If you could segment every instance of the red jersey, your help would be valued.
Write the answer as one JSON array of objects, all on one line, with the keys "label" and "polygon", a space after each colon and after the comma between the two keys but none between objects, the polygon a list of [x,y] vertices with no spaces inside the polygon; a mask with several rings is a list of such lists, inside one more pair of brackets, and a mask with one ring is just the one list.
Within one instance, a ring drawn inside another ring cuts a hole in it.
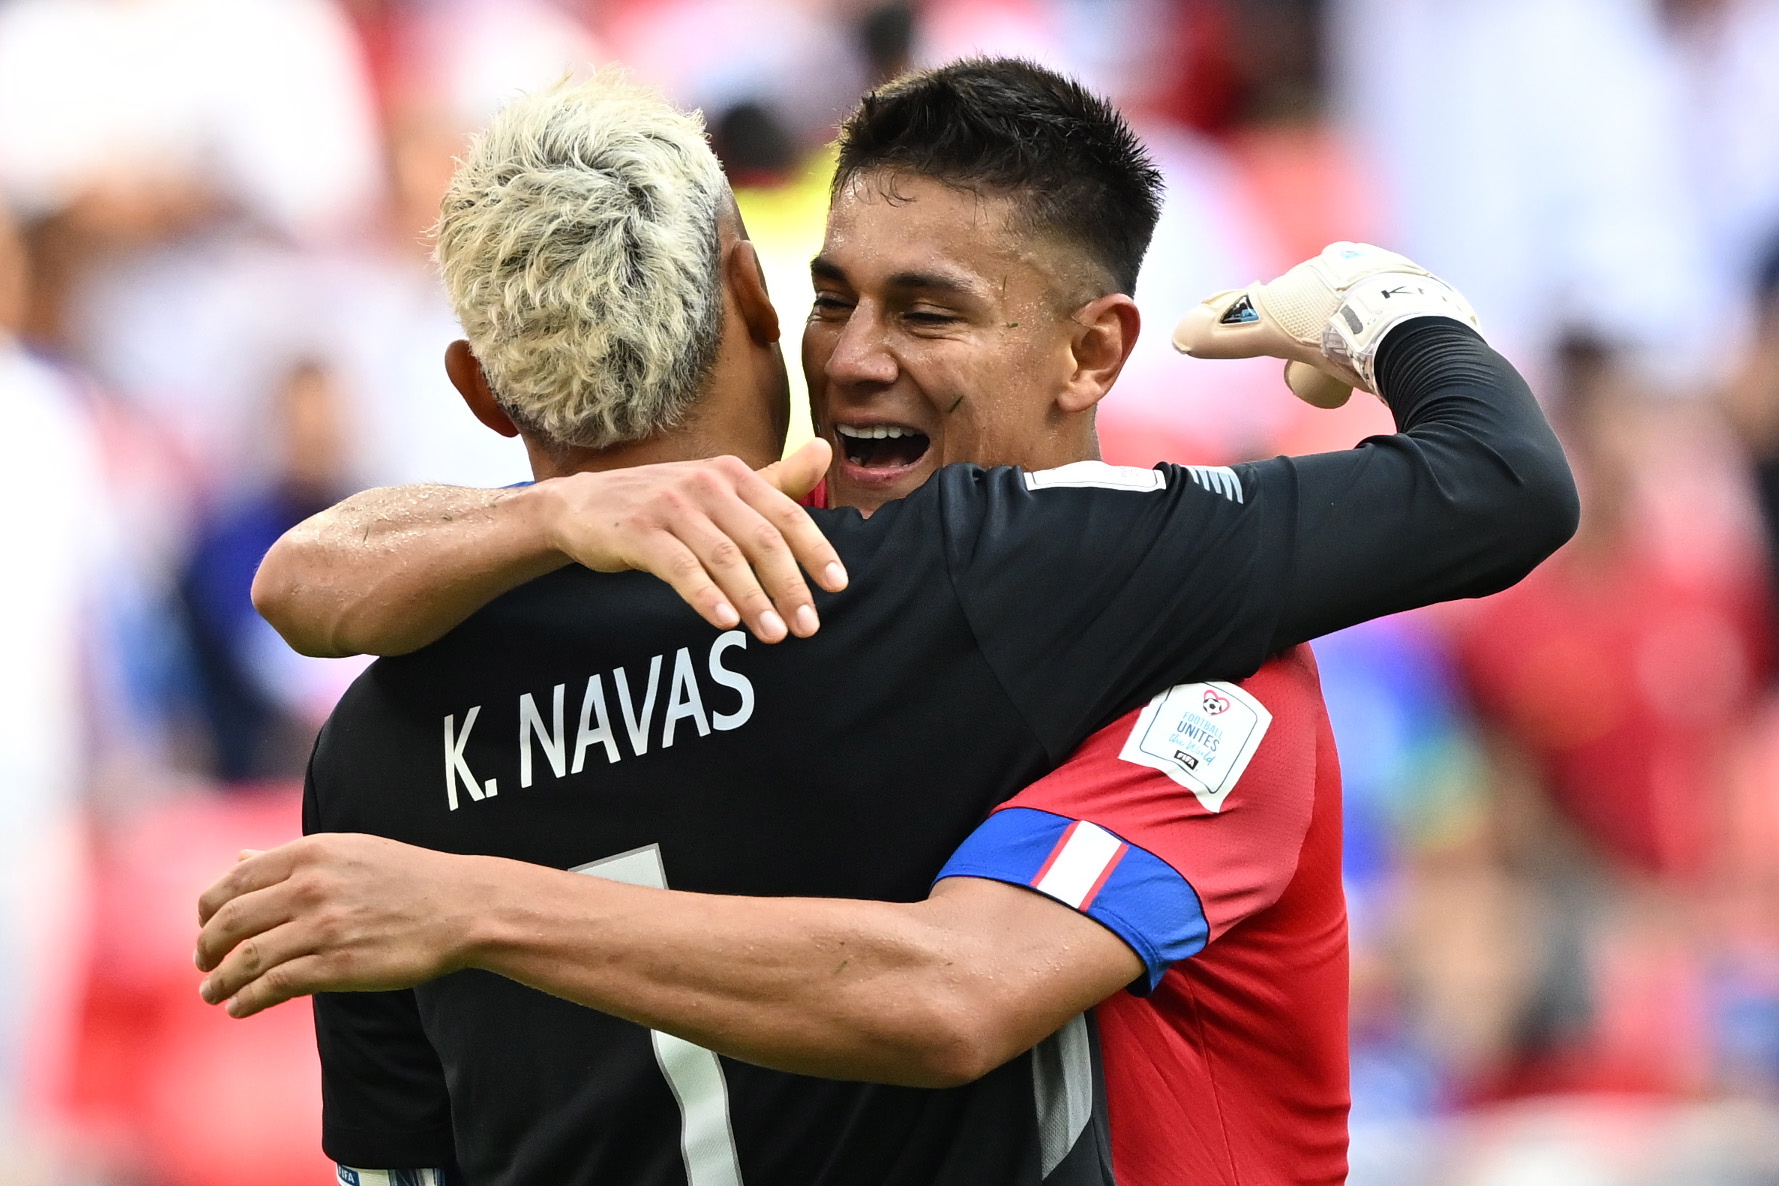
[{"label": "red jersey", "polygon": [[1343,1182],[1346,1175],[1348,1092],[1348,950],[1341,862],[1340,778],[1334,743],[1312,654],[1299,646],[1240,684],[1200,683],[1177,686],[1087,740],[1066,764],[1001,806],[959,849],[940,876],[978,876],[1029,886],[1095,918],[1128,941],[1147,967],[1137,984],[1094,1009],[1114,1173],[1121,1186],[1205,1186]]}]

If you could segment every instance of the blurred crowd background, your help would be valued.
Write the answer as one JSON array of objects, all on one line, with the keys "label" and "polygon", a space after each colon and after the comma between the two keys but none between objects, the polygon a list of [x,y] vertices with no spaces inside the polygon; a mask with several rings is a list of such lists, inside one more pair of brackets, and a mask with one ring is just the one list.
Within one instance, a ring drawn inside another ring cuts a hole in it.
[{"label": "blurred crowd background", "polygon": [[863,89],[906,68],[977,51],[1022,54],[1070,72],[1123,105],[1167,174],[1168,204],[1136,296],[1151,325],[1100,421],[1109,460],[1213,462],[1345,446],[1390,424],[1375,400],[1316,414],[1289,399],[1273,363],[1192,363],[1167,350],[1164,328],[1201,295],[1272,275],[1337,238],[1399,248],[1459,285],[1558,421],[1584,489],[1582,533],[1529,581],[1502,596],[1372,624],[1317,645],[1344,762],[1352,949],[1355,1186],[1752,1186],[1779,1182],[1779,698],[1774,698],[1773,517],[1779,510],[1779,4],[1766,0],[67,0],[0,0],[0,990],[0,1183],[179,1186],[330,1181],[318,1148],[318,1090],[306,1005],[235,1024],[197,1002],[193,899],[243,848],[296,835],[296,788],[315,728],[358,664],[296,659],[252,613],[247,586],[265,546],[300,518],[363,486],[421,480],[500,485],[527,477],[522,450],[475,424],[443,378],[442,351],[455,330],[423,238],[456,153],[507,95],[615,61],[706,116],[790,327],[804,320],[836,123]]}]

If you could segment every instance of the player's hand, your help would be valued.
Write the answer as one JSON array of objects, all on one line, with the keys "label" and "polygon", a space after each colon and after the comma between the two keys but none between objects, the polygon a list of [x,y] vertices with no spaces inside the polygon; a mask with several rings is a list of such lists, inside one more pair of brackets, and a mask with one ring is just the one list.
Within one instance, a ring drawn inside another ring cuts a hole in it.
[{"label": "player's hand", "polygon": [[577,563],[598,571],[641,570],[667,581],[706,621],[725,630],[745,621],[761,642],[776,643],[791,633],[807,638],[820,627],[812,595],[799,566],[831,593],[844,589],[848,578],[833,547],[798,502],[822,479],[831,459],[831,446],[818,437],[782,461],[755,471],[733,456],[572,475],[547,484],[553,496],[545,530],[553,547]]},{"label": "player's hand", "polygon": [[1225,359],[1270,356],[1287,360],[1284,378],[1295,395],[1316,407],[1331,408],[1343,405],[1355,387],[1377,393],[1374,365],[1379,344],[1390,329],[1411,317],[1446,316],[1477,328],[1476,316],[1460,293],[1406,257],[1366,244],[1338,242],[1274,280],[1216,294],[1188,313],[1173,332],[1175,348],[1193,357]]},{"label": "player's hand", "polygon": [[199,898],[200,933],[193,960],[206,975],[199,992],[208,1004],[226,1003],[230,1016],[245,1017],[293,997],[323,991],[375,991],[410,987],[462,967],[472,910],[490,891],[475,880],[484,863],[362,834],[317,834],[266,852],[249,854]]}]

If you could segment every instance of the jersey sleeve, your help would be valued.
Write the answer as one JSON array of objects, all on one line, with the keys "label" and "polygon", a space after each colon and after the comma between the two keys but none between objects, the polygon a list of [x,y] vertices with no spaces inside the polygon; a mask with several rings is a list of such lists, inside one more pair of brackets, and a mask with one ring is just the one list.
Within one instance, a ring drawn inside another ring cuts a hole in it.
[{"label": "jersey sleeve", "polygon": [[421,1026],[413,992],[323,993],[314,998],[314,1016],[322,1070],[323,1106],[323,1149],[330,1158],[345,1166],[396,1169],[443,1168],[453,1163],[453,1144],[448,1093],[439,1061]]},{"label": "jersey sleeve", "polygon": [[[421,1182],[427,1174],[449,1180],[455,1164],[449,1097],[443,1068],[422,1024],[413,990],[321,994],[313,996],[313,1014],[322,1075],[323,1151],[337,1163],[339,1180],[349,1182],[355,1176],[368,1186],[382,1173],[399,1182]],[[303,820],[305,834],[342,829],[317,790],[317,761],[312,757],[305,785]]]},{"label": "jersey sleeve", "polygon": [[1403,431],[1336,453],[1223,467],[1160,466],[1148,471],[1087,462],[1035,473],[950,467],[935,477],[949,578],[987,660],[1053,760],[1059,762],[1090,733],[1164,687],[1187,680],[1241,680],[1285,647],[1370,618],[1438,601],[1493,592],[1519,579],[1574,532],[1575,490],[1559,445],[1518,373],[1468,329],[1448,320],[1423,317],[1392,332],[1379,355],[1380,384]]},{"label": "jersey sleeve", "polygon": [[1206,681],[1177,686],[1093,736],[1062,767],[1002,805],[962,844],[938,877],[972,876],[1029,887],[1091,917],[1123,938],[1143,961],[1147,975],[1131,988],[1139,994],[1153,989],[1171,964],[1193,956],[1233,925],[1276,902],[1295,874],[1314,806],[1317,780],[1317,729],[1323,710],[1313,662],[1302,652],[1271,661],[1242,685]]}]

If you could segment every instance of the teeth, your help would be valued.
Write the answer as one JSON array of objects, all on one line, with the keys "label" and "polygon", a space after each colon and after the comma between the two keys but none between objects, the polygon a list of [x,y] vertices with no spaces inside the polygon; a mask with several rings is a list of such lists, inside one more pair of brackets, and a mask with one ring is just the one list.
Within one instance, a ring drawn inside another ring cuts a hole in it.
[{"label": "teeth", "polygon": [[862,427],[838,425],[836,430],[840,435],[855,439],[894,439],[916,435],[915,430],[889,425],[881,425]]}]

